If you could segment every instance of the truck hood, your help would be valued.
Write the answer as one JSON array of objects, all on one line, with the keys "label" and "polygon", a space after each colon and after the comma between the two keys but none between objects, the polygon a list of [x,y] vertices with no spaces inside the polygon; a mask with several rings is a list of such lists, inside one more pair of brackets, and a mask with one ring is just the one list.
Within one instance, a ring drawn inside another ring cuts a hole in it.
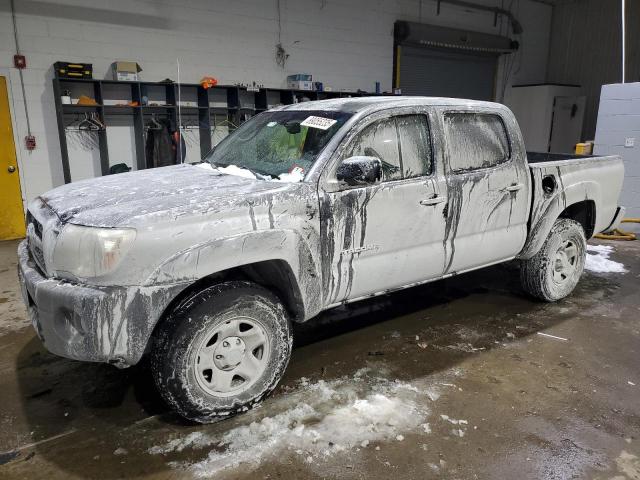
[{"label": "truck hood", "polygon": [[251,179],[225,174],[203,165],[182,164],[173,166],[112,175],[71,183],[52,190],[40,196],[41,200],[50,207],[63,223],[67,222],[82,225],[100,227],[137,226],[151,218],[157,221],[165,217],[175,219],[182,216],[203,214],[213,210],[227,209],[267,193],[296,189],[300,185]]}]

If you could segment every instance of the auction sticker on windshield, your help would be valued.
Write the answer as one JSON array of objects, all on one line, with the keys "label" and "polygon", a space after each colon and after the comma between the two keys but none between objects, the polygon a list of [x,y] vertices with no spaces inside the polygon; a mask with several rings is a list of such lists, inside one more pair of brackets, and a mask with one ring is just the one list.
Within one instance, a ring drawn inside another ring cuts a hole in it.
[{"label": "auction sticker on windshield", "polygon": [[323,130],[327,130],[337,122],[337,120],[333,119],[315,116],[308,116],[304,121],[299,124],[302,126],[306,126],[311,128],[315,128]]}]

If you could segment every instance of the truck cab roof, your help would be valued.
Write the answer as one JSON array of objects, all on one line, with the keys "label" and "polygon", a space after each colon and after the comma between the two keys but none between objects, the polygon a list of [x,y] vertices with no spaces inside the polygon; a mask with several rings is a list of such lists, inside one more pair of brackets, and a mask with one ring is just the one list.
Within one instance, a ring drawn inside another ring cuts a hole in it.
[{"label": "truck cab roof", "polygon": [[498,108],[505,109],[504,105],[493,102],[443,97],[409,96],[369,96],[367,97],[358,97],[340,98],[303,102],[280,107],[281,110],[297,110],[301,111],[310,110],[317,110],[340,111],[354,114],[365,112],[371,113],[375,111],[396,107],[427,106],[475,107],[480,108]]}]

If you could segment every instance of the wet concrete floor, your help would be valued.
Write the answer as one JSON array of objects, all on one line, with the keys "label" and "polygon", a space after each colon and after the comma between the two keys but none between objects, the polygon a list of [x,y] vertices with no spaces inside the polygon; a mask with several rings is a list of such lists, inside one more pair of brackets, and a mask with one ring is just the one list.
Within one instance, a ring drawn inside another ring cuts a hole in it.
[{"label": "wet concrete floor", "polygon": [[[0,479],[142,478],[189,478],[200,476],[222,478],[337,478],[358,479],[415,478],[640,479],[640,296],[638,292],[640,242],[617,242],[611,258],[626,265],[628,273],[586,274],[571,297],[553,305],[527,299],[519,287],[517,270],[509,263],[335,310],[296,329],[296,347],[286,375],[275,393],[261,407],[249,413],[208,426],[188,425],[165,409],[154,390],[144,364],[126,370],[58,358],[45,351],[26,320],[15,272],[15,241],[0,243]],[[179,443],[205,435],[208,441]],[[304,427],[316,437],[305,437]]]}]

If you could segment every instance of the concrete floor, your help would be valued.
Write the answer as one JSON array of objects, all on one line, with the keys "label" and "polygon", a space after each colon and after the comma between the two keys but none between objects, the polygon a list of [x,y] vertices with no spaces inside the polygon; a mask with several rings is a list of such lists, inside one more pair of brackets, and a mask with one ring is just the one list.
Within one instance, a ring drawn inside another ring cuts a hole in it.
[{"label": "concrete floor", "polygon": [[640,296],[638,292],[640,242],[617,242],[611,258],[625,264],[628,274],[586,274],[571,297],[555,304],[542,304],[526,298],[518,285],[516,269],[509,265],[495,267],[334,311],[297,329],[297,344],[286,376],[274,395],[253,412],[208,426],[187,425],[164,408],[149,381],[144,365],[121,371],[107,365],[84,364],[55,357],[44,350],[25,319],[15,272],[15,242],[0,243],[0,478],[28,478],[188,478],[205,475],[221,478],[422,478],[640,479]]}]

